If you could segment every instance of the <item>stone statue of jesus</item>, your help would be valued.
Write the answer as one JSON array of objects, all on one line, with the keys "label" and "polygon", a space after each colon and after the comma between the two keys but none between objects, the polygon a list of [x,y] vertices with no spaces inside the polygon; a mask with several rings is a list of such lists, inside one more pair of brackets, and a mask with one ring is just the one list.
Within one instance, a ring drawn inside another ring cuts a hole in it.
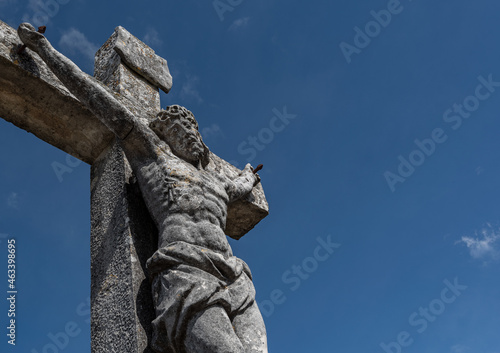
[{"label": "stone statue of jesus", "polygon": [[185,108],[175,105],[163,109],[148,126],[142,123],[115,98],[114,94],[94,78],[84,73],[70,60],[55,50],[46,38],[29,24],[21,24],[17,32],[24,44],[39,55],[63,84],[117,136],[137,179],[147,207],[157,226],[159,234],[158,249],[148,261],[148,270],[151,278],[156,317],[152,323],[153,335],[151,346],[158,353],[204,352],[211,353],[267,352],[267,341],[264,323],[255,299],[255,292],[248,266],[241,260],[234,257],[224,232],[228,207],[228,203],[246,196],[260,180],[249,163],[237,178],[231,180],[207,167],[209,160],[209,150],[202,140],[193,114]]}]

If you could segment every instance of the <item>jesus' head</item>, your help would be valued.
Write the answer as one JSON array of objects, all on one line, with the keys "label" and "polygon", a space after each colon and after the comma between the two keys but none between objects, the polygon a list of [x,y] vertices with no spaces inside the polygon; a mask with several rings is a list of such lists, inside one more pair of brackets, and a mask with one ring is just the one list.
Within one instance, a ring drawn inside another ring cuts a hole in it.
[{"label": "jesus' head", "polygon": [[174,154],[188,162],[195,164],[199,162],[204,167],[209,163],[209,152],[208,148],[203,142],[200,134],[198,130],[198,124],[192,113],[184,107],[177,105],[172,105],[158,113],[155,119],[151,121],[150,126],[155,133],[164,141],[168,144]]}]

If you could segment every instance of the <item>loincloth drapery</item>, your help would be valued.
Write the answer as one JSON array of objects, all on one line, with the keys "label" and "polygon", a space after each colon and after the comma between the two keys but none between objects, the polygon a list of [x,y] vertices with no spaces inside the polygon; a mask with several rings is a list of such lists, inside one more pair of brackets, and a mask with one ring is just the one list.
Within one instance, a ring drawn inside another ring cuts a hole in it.
[{"label": "loincloth drapery", "polygon": [[184,340],[189,320],[197,313],[213,305],[219,305],[223,307],[231,320],[250,306],[254,302],[255,292],[249,267],[244,261],[233,256],[225,259],[222,255],[195,245],[179,241],[157,250],[147,263],[147,267],[152,280],[152,290],[156,313],[156,318],[152,321],[153,331],[151,346],[155,351],[165,353],[179,353],[184,352]]}]

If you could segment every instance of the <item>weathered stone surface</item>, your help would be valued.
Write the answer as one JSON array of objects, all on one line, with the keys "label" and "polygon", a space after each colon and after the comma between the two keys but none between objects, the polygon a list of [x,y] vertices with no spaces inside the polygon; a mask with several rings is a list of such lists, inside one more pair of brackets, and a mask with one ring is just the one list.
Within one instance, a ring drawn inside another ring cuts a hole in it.
[{"label": "weathered stone surface", "polygon": [[[87,163],[91,164],[113,141],[114,137],[107,127],[98,120],[96,116],[71,94],[61,82],[50,70],[37,54],[28,49],[21,55],[16,54],[17,50],[22,44],[15,29],[0,20],[0,117],[29,132],[52,145]],[[239,200],[229,206],[226,234],[238,240],[268,214],[268,206],[260,184],[243,200]],[[128,82],[127,86],[114,85],[123,92],[130,92],[135,83],[131,78],[139,78],[133,72],[116,62],[117,56],[107,55],[102,47],[100,55],[110,58],[110,70],[99,70],[96,63],[96,75],[101,79],[106,78],[105,83],[114,82],[112,77],[117,77]],[[211,159],[215,169],[231,177],[237,174],[240,170],[211,153]],[[134,111],[133,98],[138,96],[134,93],[127,98],[119,94],[114,97],[130,110]],[[144,123],[152,116],[152,110],[148,110],[148,114],[138,115]],[[152,93],[150,101],[156,105],[157,93]],[[144,86],[148,91],[152,86],[147,82]],[[144,98],[143,104],[149,100]],[[112,70],[117,68],[118,73]]]},{"label": "weathered stone surface", "polygon": [[194,353],[203,352],[230,352],[234,353],[253,352],[267,353],[266,332],[264,324],[255,300],[255,292],[248,267],[244,262],[233,256],[224,257],[208,249],[184,242],[177,242],[159,250],[148,263],[148,267],[153,277],[153,292],[157,316],[153,323],[154,330],[152,344],[154,351],[167,353],[180,352]]},{"label": "weathered stone surface", "polygon": [[154,318],[154,311],[150,282],[146,275],[146,262],[157,248],[157,231],[142,200],[142,196],[127,164],[123,152],[118,143],[114,143],[112,147],[105,151],[93,164],[91,170],[91,337],[91,351],[95,353],[114,352],[147,353],[152,352],[148,346],[152,336],[151,322]]},{"label": "weathered stone surface", "polygon": [[172,86],[172,80],[166,60],[156,55],[155,51],[120,26],[115,29],[116,39],[115,50],[120,56],[123,62],[130,68],[150,82],[150,83],[168,93]]},{"label": "weathered stone surface", "polygon": [[[116,143],[110,150],[105,152],[92,166],[91,194],[92,214],[92,255],[92,282],[91,344],[93,353],[114,351],[118,352],[145,353],[152,352],[148,345],[151,340],[152,330],[151,322],[154,318],[154,306],[152,300],[151,286],[146,269],[146,262],[157,248],[157,230],[144,203],[143,198],[121,147]],[[95,56],[95,77],[119,95],[121,103],[144,125],[161,109],[158,89],[132,71],[124,64],[113,48],[117,38],[116,32],[101,48]]]},{"label": "weathered stone surface", "polygon": [[[213,346],[222,352],[268,352],[264,324],[255,300],[255,292],[248,267],[244,262],[234,257],[224,232],[228,204],[249,194],[259,180],[249,165],[231,179],[219,170],[211,169],[208,148],[203,143],[197,130],[198,126],[193,114],[182,106],[169,106],[150,125],[155,134],[149,137],[158,148],[157,152],[136,157],[124,140],[124,149],[131,163],[150,213],[159,230],[158,249],[148,262],[147,267],[153,282],[153,296],[157,315],[153,323],[152,347],[155,351],[168,353],[213,351]],[[127,137],[138,138],[144,135]]]},{"label": "weathered stone surface", "polygon": [[[64,85],[118,137],[118,142],[96,160],[92,169],[92,316],[93,352],[145,352],[150,346],[157,352],[204,352],[216,346],[226,352],[268,352],[264,324],[255,300],[250,271],[244,262],[234,257],[225,235],[229,206],[243,201],[233,216],[238,217],[245,208],[245,202],[255,204],[260,212],[250,223],[267,215],[267,204],[261,189],[255,189],[256,195],[250,194],[259,180],[248,165],[240,172],[209,152],[197,130],[198,125],[192,113],[183,107],[171,106],[150,121],[152,114],[135,115],[129,107],[141,92],[127,92],[123,95],[113,90],[122,90],[120,79],[124,76],[130,86],[142,76],[125,74],[119,63],[109,70],[104,66],[96,71],[116,77],[107,81],[111,88],[84,73],[68,59],[54,49],[46,39],[29,25],[24,24],[17,30],[24,43],[39,54]],[[152,112],[156,109],[156,99],[140,101]],[[234,225],[234,234],[248,231],[248,223]],[[152,331],[148,324],[151,319],[151,291],[155,310]],[[107,49],[102,51],[102,56],[116,61]],[[154,282],[150,293],[147,288],[148,277]],[[134,187],[135,179],[141,191]],[[159,240],[154,244],[156,231]]]},{"label": "weathered stone surface", "polygon": [[[161,352],[161,342],[169,336],[157,326],[151,326],[154,316],[146,309],[144,313],[139,313],[133,302],[145,302],[144,298],[157,298],[158,307],[166,301],[165,295],[169,295],[176,300],[179,290],[165,293],[156,286],[157,292],[153,297],[150,287],[145,288],[147,274],[144,261],[152,255],[151,243],[137,247],[144,238],[141,229],[151,229],[151,217],[136,217],[136,229],[129,229],[126,224],[117,226],[127,213],[148,213],[143,202],[130,202],[131,198],[122,186],[123,178],[110,178],[108,174],[126,170],[127,163],[119,147],[115,147],[113,151],[106,154],[98,164],[114,165],[105,169],[94,165],[92,169],[93,173],[92,190],[98,185],[107,185],[99,188],[101,193],[92,192],[92,205],[98,205],[96,209],[107,209],[100,206],[114,199],[116,194],[123,195],[124,202],[115,207],[114,211],[92,216],[92,237],[95,250],[105,254],[103,259],[99,256],[92,258],[93,293],[92,328],[92,349],[95,353],[105,350],[140,352],[150,343]],[[123,98],[121,101],[138,119],[146,128],[159,110],[159,95],[156,88],[131,71],[122,61],[114,49],[118,39],[117,30],[96,54],[95,76]],[[261,185],[254,195],[247,195],[248,200],[236,200],[231,208],[237,222],[232,222],[226,230],[237,237],[243,235],[267,214],[267,206]],[[241,171],[210,153],[207,168],[223,177],[237,178]],[[245,335],[247,341],[258,347],[253,340],[265,343],[265,329],[255,304],[248,312],[257,311],[257,320],[253,320],[255,325],[259,324],[258,334]],[[193,281],[204,288],[204,297],[214,295],[209,291],[210,281],[199,276],[193,275]],[[248,222],[244,216],[245,210],[257,201],[260,207],[253,211],[257,216]],[[105,282],[102,277],[114,279],[114,285],[107,291],[112,291],[114,295],[103,291],[99,283]],[[126,339],[109,343],[114,332],[136,332],[136,335],[124,335]],[[115,235],[107,234],[98,223],[112,223]],[[253,292],[244,291],[238,295],[248,299],[249,304],[253,304],[254,296]],[[231,284],[231,278],[227,278],[227,287],[234,292],[242,288]],[[157,198],[159,189],[155,189],[155,195],[148,195],[148,190],[143,187],[146,199]],[[225,278],[220,278],[216,283],[213,292],[218,292]],[[203,311],[203,304],[199,303],[187,310]],[[241,343],[237,339],[230,351],[237,352]],[[171,329],[188,323],[175,325],[175,318],[165,318],[171,321]],[[125,243],[131,246],[113,248],[111,244],[115,242],[119,244]],[[159,211],[162,218],[163,207],[154,204],[153,209]],[[103,268],[112,269],[111,273],[102,273]],[[253,289],[251,282],[248,278],[246,285]],[[119,315],[114,312],[118,307],[122,308]],[[184,342],[177,342],[181,350]],[[149,320],[138,320],[141,315]],[[234,299],[239,293],[232,293]],[[110,238],[114,241],[101,241]],[[158,339],[159,334],[166,337]],[[120,234],[126,234],[129,240]],[[220,324],[215,322],[213,328]],[[136,288],[143,288],[139,292]],[[104,184],[101,179],[107,180]],[[153,331],[156,335],[151,337]]]},{"label": "weathered stone surface", "polygon": [[[231,202],[228,207],[227,224],[226,223],[225,233],[232,238],[238,240],[252,229],[264,218],[269,214],[269,208],[262,185],[258,183],[249,194],[242,198]],[[210,163],[208,168],[228,177],[230,179],[236,178],[242,171],[214,154],[210,153]]]},{"label": "weathered stone surface", "polygon": [[[160,110],[159,94],[157,87],[161,88],[157,82],[162,80],[164,85],[172,82],[166,62],[154,54],[154,51],[123,28],[119,26],[96,54],[95,67],[95,77],[119,94],[124,98],[121,102],[128,109],[139,119],[142,124],[147,125],[156,115]],[[235,239],[239,239],[249,231],[268,214],[268,205],[261,185],[259,183],[248,196],[230,203],[228,214],[227,223],[225,231],[227,235]],[[210,163],[209,168],[231,179],[235,178],[241,171],[212,153],[210,153]],[[153,70],[158,70],[167,78],[151,80],[144,76],[157,73]],[[141,75],[131,71],[130,65],[144,68],[136,71]],[[156,69],[157,64],[167,69]],[[149,82],[144,81],[141,77],[147,78]]]},{"label": "weathered stone surface", "polygon": [[17,32],[20,38],[27,47],[37,53],[47,65],[54,74],[58,77],[68,90],[76,96],[78,100],[82,103],[111,131],[119,138],[123,139],[134,129],[134,124],[131,118],[132,114],[120,101],[119,96],[93,77],[85,73],[69,59],[54,49],[50,42],[29,23],[22,23],[19,27]]},{"label": "weathered stone surface", "polygon": [[17,54],[17,50],[22,44],[15,30],[0,20],[0,117],[27,131],[32,133],[41,139],[87,163],[92,163],[114,139],[113,134],[82,104],[76,99],[50,70],[40,57],[27,48],[22,54]]},{"label": "weathered stone surface", "polygon": [[[100,81],[117,93],[122,98],[122,103],[144,124],[148,124],[149,120],[153,119],[160,110],[160,106],[159,83],[147,81],[144,77],[132,70],[118,53],[117,46],[123,47],[123,37],[128,37],[136,39],[134,40],[130,39],[126,42],[134,45],[134,47],[140,47],[143,51],[133,52],[131,48],[125,57],[133,57],[144,65],[148,59],[153,64],[159,60],[157,56],[148,52],[144,43],[133,37],[122,27],[117,27],[112,35],[98,51],[95,58],[95,65],[94,76]],[[166,66],[166,71],[172,82]]]}]

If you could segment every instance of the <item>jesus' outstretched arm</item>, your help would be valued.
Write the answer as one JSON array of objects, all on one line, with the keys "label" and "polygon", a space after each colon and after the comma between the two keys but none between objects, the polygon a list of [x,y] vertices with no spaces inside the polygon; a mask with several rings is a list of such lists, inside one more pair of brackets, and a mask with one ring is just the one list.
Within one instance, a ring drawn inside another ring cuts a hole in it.
[{"label": "jesus' outstretched arm", "polygon": [[108,127],[118,138],[123,139],[129,134],[135,124],[135,118],[126,107],[125,107],[115,98],[113,93],[93,77],[83,72],[79,67],[66,57],[54,49],[53,47],[43,34],[37,32],[33,26],[27,23],[24,23],[19,26],[18,31],[19,36],[26,46],[38,54],[51,70],[68,89],[78,99]]}]

